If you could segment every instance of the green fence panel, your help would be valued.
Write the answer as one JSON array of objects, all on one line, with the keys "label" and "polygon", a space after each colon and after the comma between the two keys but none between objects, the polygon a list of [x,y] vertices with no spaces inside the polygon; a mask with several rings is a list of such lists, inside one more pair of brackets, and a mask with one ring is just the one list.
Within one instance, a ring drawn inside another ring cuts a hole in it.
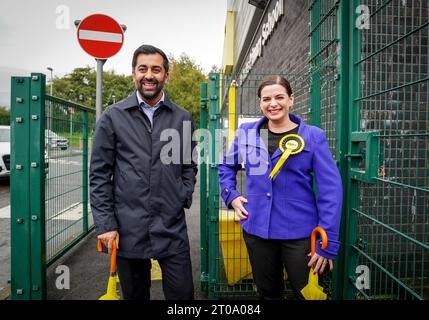
[{"label": "green fence panel", "polygon": [[[428,148],[429,134],[428,130],[429,116],[428,108],[429,96],[428,84],[429,78],[428,59],[429,12],[428,1],[374,1],[353,1],[349,12],[354,21],[350,24],[352,66],[350,81],[351,85],[350,98],[351,111],[349,124],[350,130],[350,206],[349,211],[347,267],[345,282],[345,298],[403,300],[429,298],[429,246],[427,226],[428,220]],[[371,140],[359,139],[359,133],[367,133]],[[363,277],[356,278],[355,268],[360,268]],[[370,281],[362,281],[367,273]]]},{"label": "green fence panel", "polygon": [[[348,27],[349,20],[348,1],[322,0],[311,1],[310,10],[310,67],[311,89],[311,112],[310,123],[321,128],[325,131],[328,143],[341,174],[343,181],[343,186],[347,185],[347,163],[345,155],[348,147],[348,128],[346,120],[348,113],[348,76],[349,68],[348,45]],[[325,279],[325,285],[328,289],[332,299],[339,299],[342,295],[342,286],[344,267],[344,254],[345,246],[341,246],[334,265],[334,272]],[[345,206],[343,206],[340,234],[340,239],[344,242],[347,219]],[[347,190],[344,188],[344,203],[346,203]]]},{"label": "green fence panel", "polygon": [[54,262],[84,237],[93,227],[92,215],[88,215],[88,154],[91,148],[95,118],[95,110],[66,100],[45,95],[45,74],[32,74],[31,77],[12,77],[11,96],[11,251],[11,281],[12,299],[29,299],[40,300],[46,298],[46,268]]},{"label": "green fence panel", "polygon": [[49,160],[49,168],[46,178],[45,190],[46,196],[46,232],[47,262],[49,266],[84,237],[93,225],[92,216],[88,214],[89,210],[88,199],[88,155],[91,149],[95,119],[94,109],[55,97],[46,96],[46,121],[48,125],[45,130],[46,153]]}]

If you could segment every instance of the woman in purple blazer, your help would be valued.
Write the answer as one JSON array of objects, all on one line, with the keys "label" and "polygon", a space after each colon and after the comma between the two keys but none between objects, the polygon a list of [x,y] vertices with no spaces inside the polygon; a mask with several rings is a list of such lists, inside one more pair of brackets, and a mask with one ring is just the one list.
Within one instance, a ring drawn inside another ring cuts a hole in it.
[{"label": "woman in purple blazer", "polygon": [[[294,99],[289,82],[282,77],[274,76],[263,79],[258,89],[258,96],[263,117],[255,122],[242,124],[237,131],[233,144],[218,167],[222,198],[229,209],[234,209],[243,229],[243,235],[248,251],[254,279],[260,299],[281,299],[283,292],[283,267],[285,267],[292,287],[297,299],[304,299],[300,292],[307,283],[309,268],[313,267],[315,272],[323,273],[327,264],[333,271],[333,262],[339,250],[339,232],[342,202],[342,185],[340,175],[328,146],[324,131],[319,128],[305,124],[303,120],[290,112],[292,108]],[[317,225],[325,229],[328,237],[328,246],[323,250],[319,242],[316,248],[316,254],[310,258],[310,234]],[[236,188],[236,175],[244,163],[246,174],[246,197],[242,196]],[[287,148],[297,152],[289,155],[274,176],[273,170]],[[284,145],[289,139],[296,140],[292,144]],[[316,195],[313,189],[313,181],[316,185]],[[283,151],[278,146],[283,143]]]}]

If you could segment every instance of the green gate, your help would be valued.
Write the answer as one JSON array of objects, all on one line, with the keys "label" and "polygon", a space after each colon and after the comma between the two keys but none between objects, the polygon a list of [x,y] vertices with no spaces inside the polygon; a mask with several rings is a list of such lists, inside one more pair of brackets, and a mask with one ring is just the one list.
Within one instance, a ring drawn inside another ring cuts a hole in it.
[{"label": "green gate", "polygon": [[371,0],[367,1],[314,0],[310,7],[311,74],[312,82],[311,107],[316,110],[312,122],[325,130],[338,163],[342,175],[346,193],[341,232],[343,246],[337,261],[337,272],[334,276],[334,286],[337,298],[352,299],[427,299],[429,295],[429,246],[427,226],[428,220],[428,131],[429,115],[427,106],[429,101],[428,78],[428,25],[429,18],[428,1]]},{"label": "green gate", "polygon": [[92,139],[95,120],[95,111],[91,108],[51,96],[45,95],[45,75],[34,73],[29,77],[12,77],[11,88],[11,178],[10,183],[11,205],[11,295],[13,300],[46,299],[46,268],[60,257],[84,237],[93,227],[92,216],[88,214],[88,156]]},{"label": "green gate", "polygon": [[[348,80],[349,72],[348,47],[349,1],[325,0],[315,0],[310,2],[310,22],[309,27],[310,49],[309,67],[311,86],[310,100],[311,110],[310,123],[323,129],[326,133],[328,143],[341,174],[344,187],[347,185],[347,163],[346,156],[348,145],[348,129],[347,125],[348,111],[348,94],[349,84]],[[343,262],[345,249],[344,243],[345,233],[345,226],[347,222],[346,206],[347,196],[347,189],[344,188],[343,211],[341,223],[340,237],[342,244],[335,262],[334,271],[332,275],[332,299],[338,299],[342,298],[342,287],[344,268]]]},{"label": "green gate", "polygon": [[428,235],[429,191],[429,127],[429,74],[428,51],[429,23],[429,4],[428,0],[416,1],[358,1],[354,0],[350,6],[349,13],[355,18],[350,23],[350,74],[349,81],[352,85],[349,94],[349,138],[348,204],[347,211],[349,217],[346,234],[346,249],[344,289],[344,298],[404,300],[429,298],[429,239]]}]

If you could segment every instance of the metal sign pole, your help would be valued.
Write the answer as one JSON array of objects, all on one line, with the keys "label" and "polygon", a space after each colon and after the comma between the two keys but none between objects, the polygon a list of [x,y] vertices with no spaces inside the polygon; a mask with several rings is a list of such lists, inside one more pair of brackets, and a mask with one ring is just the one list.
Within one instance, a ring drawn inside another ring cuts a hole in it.
[{"label": "metal sign pole", "polygon": [[[96,14],[85,18],[84,20],[75,20],[74,24],[78,30],[78,37],[79,43],[82,39],[86,41],[88,40],[95,41],[104,41],[99,39],[98,39],[96,35],[89,38],[87,34],[81,35],[80,36],[79,29],[81,26],[81,22],[84,23],[89,20],[93,21],[92,22],[92,28],[95,20],[99,24],[106,23],[106,18],[108,23],[118,26],[122,29],[122,33],[114,33],[121,36],[120,46],[112,53],[100,52],[95,52],[89,49],[86,45],[81,43],[82,48],[89,54],[94,57],[101,56],[106,58],[104,59],[100,58],[96,58],[97,65],[96,70],[96,121],[98,121],[101,116],[103,103],[102,99],[103,87],[103,66],[107,59],[109,57],[113,56],[119,50],[122,45],[123,41],[123,34],[127,29],[126,25],[120,25],[114,20],[108,16]],[[94,33],[100,32],[96,27],[95,30],[90,28],[89,30]],[[82,31],[88,31],[86,28]],[[88,28],[88,25],[85,27]]]},{"label": "metal sign pole", "polygon": [[101,115],[102,111],[102,103],[103,83],[103,66],[107,59],[96,59],[97,63],[96,80],[96,121],[98,121]]}]

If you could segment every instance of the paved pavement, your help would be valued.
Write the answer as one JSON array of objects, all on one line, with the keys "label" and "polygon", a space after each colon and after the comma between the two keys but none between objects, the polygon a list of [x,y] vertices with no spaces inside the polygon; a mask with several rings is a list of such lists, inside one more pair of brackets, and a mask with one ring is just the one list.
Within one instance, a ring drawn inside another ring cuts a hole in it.
[{"label": "paved pavement", "polygon": [[0,179],[0,300],[4,299],[8,294],[8,281],[10,277],[10,228],[9,209],[10,199],[9,195],[10,191],[9,180],[7,179]]}]

